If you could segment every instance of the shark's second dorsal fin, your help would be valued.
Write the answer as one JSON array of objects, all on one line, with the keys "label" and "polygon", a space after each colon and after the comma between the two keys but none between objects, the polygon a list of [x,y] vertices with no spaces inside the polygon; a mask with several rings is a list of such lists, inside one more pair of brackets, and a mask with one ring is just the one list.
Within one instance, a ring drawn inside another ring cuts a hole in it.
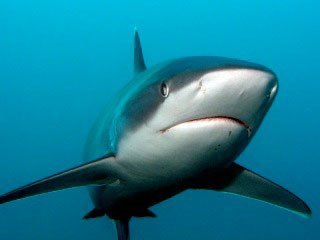
[{"label": "shark's second dorsal fin", "polygon": [[146,66],[144,60],[143,53],[139,36],[138,32],[135,28],[134,41],[134,72],[137,73],[141,72],[145,70],[146,70]]}]

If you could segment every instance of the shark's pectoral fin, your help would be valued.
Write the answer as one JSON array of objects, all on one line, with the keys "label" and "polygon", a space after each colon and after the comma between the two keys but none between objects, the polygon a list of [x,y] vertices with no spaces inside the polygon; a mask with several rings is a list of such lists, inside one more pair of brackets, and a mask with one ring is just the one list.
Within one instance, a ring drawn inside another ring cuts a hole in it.
[{"label": "shark's pectoral fin", "polygon": [[229,193],[240,195],[251,198],[263,201],[286,209],[294,212],[300,215],[307,217],[311,216],[311,211],[305,202],[295,195],[282,187],[251,171],[235,163],[234,162],[231,166],[217,176],[212,176],[212,178],[201,181],[199,188],[211,189],[224,192]]},{"label": "shark's pectoral fin", "polygon": [[0,196],[0,204],[27,197],[31,196],[74,187],[92,185],[98,185],[103,184],[110,175],[112,162],[114,161],[114,157],[112,156],[110,157],[106,157],[90,162],[60,173],[54,175],[35,182],[22,187]]}]

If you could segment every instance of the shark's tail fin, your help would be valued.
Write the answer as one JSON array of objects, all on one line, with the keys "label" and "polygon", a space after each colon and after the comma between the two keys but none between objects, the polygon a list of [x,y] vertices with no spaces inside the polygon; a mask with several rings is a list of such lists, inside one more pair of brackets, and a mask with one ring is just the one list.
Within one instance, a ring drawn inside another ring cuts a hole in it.
[{"label": "shark's tail fin", "polygon": [[0,197],[0,204],[16,200],[23,198],[45,193],[51,192],[74,187],[90,185],[99,184],[103,184],[109,175],[110,171],[110,163],[115,157],[105,157],[99,159],[95,161],[90,162],[60,173],[54,175],[35,182],[19,188],[1,196]]},{"label": "shark's tail fin", "polygon": [[116,228],[117,230],[118,240],[128,240],[130,239],[130,235],[129,228],[130,217],[128,217],[124,218],[115,220]]}]

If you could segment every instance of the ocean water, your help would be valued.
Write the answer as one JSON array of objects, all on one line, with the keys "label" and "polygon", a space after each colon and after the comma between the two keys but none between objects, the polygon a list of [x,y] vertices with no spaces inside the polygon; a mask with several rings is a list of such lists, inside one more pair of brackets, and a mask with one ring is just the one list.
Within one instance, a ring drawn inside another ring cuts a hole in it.
[{"label": "ocean water", "polygon": [[[77,165],[82,161],[84,146],[88,131],[103,107],[132,78],[133,29],[138,26],[147,66],[172,58],[197,55],[213,55],[237,58],[264,64],[277,72],[280,85],[278,96],[254,139],[237,161],[243,165],[280,184],[307,201],[313,212],[312,219],[305,219],[279,208],[249,199],[207,191],[189,191],[151,208],[159,216],[154,219],[134,219],[131,225],[132,239],[215,239],[219,240],[242,239],[291,239],[320,239],[319,178],[320,145],[319,136],[320,103],[319,99],[320,83],[320,4],[312,0],[228,1],[191,0],[179,1],[147,1],[71,0],[41,1],[1,0],[0,7],[0,193],[4,192],[38,179]],[[82,220],[83,215],[93,208],[85,188],[78,188],[29,198],[0,206],[0,240],[59,239],[76,239],[80,240],[117,239],[113,223],[106,218],[87,221]]]}]

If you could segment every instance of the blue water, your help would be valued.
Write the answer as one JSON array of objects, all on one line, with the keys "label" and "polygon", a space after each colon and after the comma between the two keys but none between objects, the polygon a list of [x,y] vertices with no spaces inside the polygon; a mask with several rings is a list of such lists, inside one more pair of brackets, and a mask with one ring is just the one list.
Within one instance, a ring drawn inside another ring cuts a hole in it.
[{"label": "blue water", "polygon": [[[319,179],[320,157],[319,129],[320,107],[319,95],[320,87],[320,4],[313,0],[227,1],[192,0],[178,1],[147,1],[69,0],[41,1],[1,0],[0,8],[0,192],[4,193],[18,186],[79,164],[82,159],[83,149],[88,130],[103,107],[132,76],[132,39],[134,26],[139,28],[147,65],[151,65],[170,58],[194,55],[215,55],[239,58],[263,64],[277,72],[280,83],[280,90],[276,100],[255,138],[238,160],[242,164],[284,186],[304,199],[313,210],[313,218],[305,219],[278,208],[252,200],[213,192],[189,191],[152,208],[158,217],[154,219],[136,219],[132,221],[132,239],[215,239],[219,240],[242,239],[250,240],[263,239],[320,239]],[[0,240],[59,239],[76,239],[81,240],[116,239],[113,223],[106,219],[87,221],[80,219],[93,207],[84,187],[30,198],[0,206]]]}]

